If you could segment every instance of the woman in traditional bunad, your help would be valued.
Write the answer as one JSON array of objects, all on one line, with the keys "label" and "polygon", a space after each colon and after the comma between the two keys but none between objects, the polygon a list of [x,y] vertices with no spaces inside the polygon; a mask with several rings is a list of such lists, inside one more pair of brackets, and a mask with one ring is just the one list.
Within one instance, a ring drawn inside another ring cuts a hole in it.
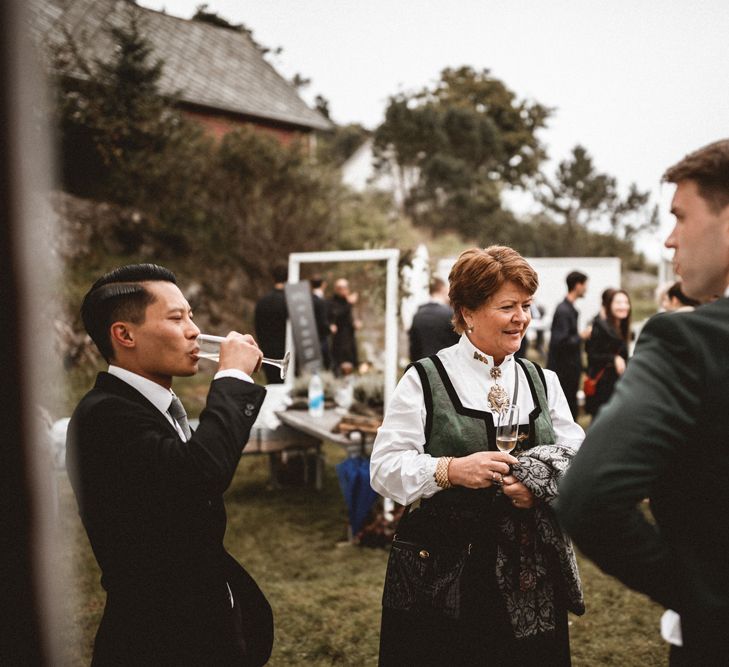
[{"label": "woman in traditional bunad", "polygon": [[[567,612],[584,613],[581,589],[572,547],[559,528],[550,507],[555,498],[557,485],[585,434],[574,421],[556,375],[514,355],[529,324],[531,299],[538,286],[537,274],[517,252],[504,246],[465,250],[454,265],[449,278],[455,328],[462,335],[460,342],[410,366],[397,386],[374,445],[371,460],[371,484],[379,493],[407,506],[391,548],[384,590],[379,665],[426,665],[561,666],[570,664]],[[519,445],[511,454],[497,451],[495,434],[498,417],[514,404],[520,411]]]}]

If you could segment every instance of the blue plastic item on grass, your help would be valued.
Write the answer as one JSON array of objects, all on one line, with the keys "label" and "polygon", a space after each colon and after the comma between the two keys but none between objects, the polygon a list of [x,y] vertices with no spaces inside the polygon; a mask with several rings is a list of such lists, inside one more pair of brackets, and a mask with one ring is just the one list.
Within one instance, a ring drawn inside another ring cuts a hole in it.
[{"label": "blue plastic item on grass", "polygon": [[365,520],[374,502],[378,498],[377,494],[370,485],[369,464],[369,459],[362,456],[355,456],[344,460],[336,466],[336,470],[342,492],[348,508],[349,519],[353,537],[362,529]]}]

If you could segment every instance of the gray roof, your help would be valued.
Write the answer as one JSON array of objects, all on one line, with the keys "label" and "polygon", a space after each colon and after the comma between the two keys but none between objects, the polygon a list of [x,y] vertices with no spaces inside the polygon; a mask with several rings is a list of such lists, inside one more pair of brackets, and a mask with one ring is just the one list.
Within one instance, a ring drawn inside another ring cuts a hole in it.
[{"label": "gray roof", "polygon": [[[152,59],[164,59],[164,71],[160,83],[161,91],[184,102],[218,110],[311,129],[328,130],[333,126],[323,115],[307,106],[295,90],[265,59],[248,34],[200,22],[184,19],[136,6],[142,20],[141,29],[154,48]],[[63,42],[65,30],[71,33],[84,55],[106,60],[111,56],[114,46],[108,31],[108,27],[125,25],[131,3],[127,0],[32,0],[32,31],[39,40],[47,44]]]}]

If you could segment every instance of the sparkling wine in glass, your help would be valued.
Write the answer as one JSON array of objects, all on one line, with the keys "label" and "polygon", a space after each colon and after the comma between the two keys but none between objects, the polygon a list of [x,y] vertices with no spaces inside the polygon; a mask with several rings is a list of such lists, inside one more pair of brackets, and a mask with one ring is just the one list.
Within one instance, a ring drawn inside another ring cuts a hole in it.
[{"label": "sparkling wine in glass", "polygon": [[499,451],[510,453],[516,446],[518,441],[519,419],[519,409],[517,405],[511,405],[503,410],[499,413],[496,431],[496,445]]},{"label": "sparkling wine in glass", "polygon": [[[207,359],[218,363],[220,355],[220,343],[226,339],[223,337],[206,334],[200,334],[197,339],[199,348],[198,357],[202,359]],[[287,351],[282,359],[275,359],[264,357],[262,359],[262,363],[280,368],[280,376],[283,381],[286,377],[290,359],[290,352]]]},{"label": "sparkling wine in glass", "polygon": [[219,362],[220,350],[220,341],[216,340],[220,337],[203,334],[200,334],[197,339],[197,342],[199,349],[197,356],[202,359],[207,359],[215,362]]}]

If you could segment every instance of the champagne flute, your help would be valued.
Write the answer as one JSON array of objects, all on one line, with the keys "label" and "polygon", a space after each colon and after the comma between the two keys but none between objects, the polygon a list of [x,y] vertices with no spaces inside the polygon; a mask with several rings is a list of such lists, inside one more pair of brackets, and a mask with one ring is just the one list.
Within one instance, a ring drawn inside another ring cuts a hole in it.
[{"label": "champagne flute", "polygon": [[519,409],[517,405],[510,405],[502,410],[499,414],[496,431],[496,445],[499,451],[510,453],[516,446],[518,441],[519,419]]},{"label": "champagne flute", "polygon": [[[199,348],[198,357],[202,359],[207,359],[215,362],[219,362],[220,350],[220,343],[227,339],[223,337],[206,334],[199,334],[197,341]],[[280,376],[283,381],[286,377],[290,360],[290,352],[287,351],[282,359],[275,359],[263,357],[261,361],[265,364],[280,368]]]}]

